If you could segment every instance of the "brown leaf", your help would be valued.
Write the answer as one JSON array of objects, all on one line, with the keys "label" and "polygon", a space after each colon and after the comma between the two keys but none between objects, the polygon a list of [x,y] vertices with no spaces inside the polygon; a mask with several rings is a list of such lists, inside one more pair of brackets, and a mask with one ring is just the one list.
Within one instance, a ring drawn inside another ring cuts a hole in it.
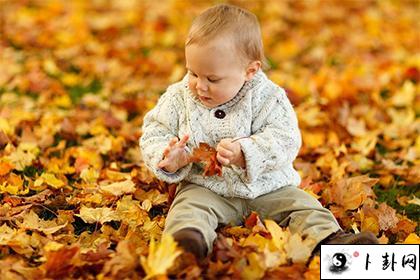
[{"label": "brown leaf", "polygon": [[306,270],[306,265],[297,263],[290,266],[281,266],[273,270],[269,271],[265,274],[264,279],[269,279],[276,280],[274,279],[294,280],[305,279],[304,274]]},{"label": "brown leaf", "polygon": [[80,261],[78,255],[79,249],[76,245],[72,247],[64,247],[56,251],[47,252],[46,257],[47,261],[42,267],[45,271],[47,277],[50,277],[55,279],[60,278],[68,277],[79,261]]},{"label": "brown leaf", "polygon": [[381,203],[378,208],[377,211],[378,220],[380,228],[385,231],[389,229],[394,228],[397,224],[399,220],[397,216],[396,215],[396,210],[385,203]]},{"label": "brown leaf", "polygon": [[136,249],[133,244],[132,244],[127,240],[123,240],[118,243],[116,250],[116,254],[108,261],[105,264],[103,271],[104,274],[114,277],[113,279],[122,279],[127,276],[134,272],[136,268],[139,264],[139,258],[136,253]]},{"label": "brown leaf", "polygon": [[109,258],[110,254],[114,251],[107,249],[108,245],[105,241],[104,243],[102,243],[98,246],[96,251],[91,250],[81,256],[81,259],[85,261],[92,262],[97,262],[104,261]]},{"label": "brown leaf", "polygon": [[117,129],[121,128],[122,124],[123,124],[120,120],[115,117],[114,116],[111,111],[109,111],[105,113],[104,118],[104,123],[106,127],[111,128]]},{"label": "brown leaf", "polygon": [[2,149],[6,144],[10,142],[10,140],[8,136],[2,131],[0,129],[0,148]]},{"label": "brown leaf", "polygon": [[344,178],[338,181],[331,189],[332,201],[342,206],[346,210],[353,210],[361,206],[365,201],[369,197],[374,197],[374,193],[372,189],[373,185],[377,183],[378,179],[374,179],[370,178],[366,175],[361,176],[357,176],[349,178]]}]

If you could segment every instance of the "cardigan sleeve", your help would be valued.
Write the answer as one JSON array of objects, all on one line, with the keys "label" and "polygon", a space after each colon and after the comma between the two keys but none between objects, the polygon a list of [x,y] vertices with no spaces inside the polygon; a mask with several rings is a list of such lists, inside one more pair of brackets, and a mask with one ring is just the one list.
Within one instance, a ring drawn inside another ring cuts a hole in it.
[{"label": "cardigan sleeve", "polygon": [[257,179],[261,174],[274,170],[282,169],[283,166],[292,164],[298,153],[302,142],[296,114],[283,89],[279,87],[275,94],[265,98],[262,105],[255,114],[252,126],[252,133],[251,137],[239,140],[246,162],[246,171],[241,173],[241,177],[246,183],[250,183]]},{"label": "cardigan sleeve", "polygon": [[160,98],[156,106],[144,116],[142,130],[142,135],[139,141],[142,157],[145,164],[155,175],[159,179],[171,183],[177,183],[183,180],[188,174],[191,169],[192,164],[191,163],[185,166],[174,173],[170,173],[158,168],[157,165],[163,158],[163,151],[168,145],[170,140],[174,137],[183,137],[178,135],[179,111],[182,107],[182,101],[179,93],[174,85],[167,90]]}]

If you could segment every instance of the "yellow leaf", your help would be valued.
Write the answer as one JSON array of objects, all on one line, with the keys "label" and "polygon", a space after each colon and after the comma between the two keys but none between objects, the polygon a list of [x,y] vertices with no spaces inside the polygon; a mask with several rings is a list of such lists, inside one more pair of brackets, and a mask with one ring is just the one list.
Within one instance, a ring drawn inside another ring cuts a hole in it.
[{"label": "yellow leaf", "polygon": [[264,260],[262,256],[254,252],[247,255],[248,265],[243,268],[242,269],[241,274],[241,278],[243,279],[247,279],[251,280],[256,279],[260,279],[264,276],[266,268],[264,264]]},{"label": "yellow leaf", "polygon": [[64,247],[64,245],[60,243],[53,241],[48,242],[44,247],[44,250],[47,251],[57,251],[63,247]]},{"label": "yellow leaf", "polygon": [[[107,178],[113,181],[118,181],[130,179],[131,177],[129,173],[125,173],[116,171],[110,169],[106,169],[105,172]],[[115,168],[118,168],[116,165]],[[114,168],[113,166],[112,168]]]},{"label": "yellow leaf", "polygon": [[362,216],[361,227],[361,232],[370,231],[376,235],[380,234],[379,233],[380,228],[378,219],[377,218],[373,216],[369,216],[365,217],[365,215]]},{"label": "yellow leaf", "polygon": [[265,220],[265,225],[267,229],[270,233],[272,237],[272,241],[276,248],[283,251],[284,245],[288,240],[289,235],[287,231],[283,231],[281,227],[275,222],[271,220]]},{"label": "yellow leaf", "polygon": [[101,193],[95,192],[97,193],[87,195],[83,200],[85,202],[89,202],[97,204],[100,204],[103,200],[103,195]]},{"label": "yellow leaf", "polygon": [[271,242],[270,241],[259,234],[255,234],[253,235],[249,235],[247,238],[243,240],[242,245],[243,246],[253,246],[257,247],[260,252],[263,252],[266,247],[270,245]]},{"label": "yellow leaf", "polygon": [[72,106],[72,102],[71,98],[67,95],[61,95],[56,97],[50,102],[55,106],[65,108],[70,108]]},{"label": "yellow leaf", "polygon": [[406,129],[411,125],[413,124],[416,119],[415,110],[414,112],[413,108],[407,107],[401,110],[398,110],[392,107],[387,109],[387,113],[392,119],[392,125],[388,125],[385,129],[384,131],[386,135],[393,136],[391,132],[391,135],[387,134],[389,128],[390,129],[394,126],[398,129]]},{"label": "yellow leaf", "polygon": [[0,233],[1,231],[0,238],[0,245],[5,245],[7,246],[9,241],[12,240],[16,233],[16,230],[9,227],[8,227],[5,222],[0,228]]},{"label": "yellow leaf", "polygon": [[301,114],[298,114],[299,119],[299,123],[301,123],[303,127],[314,127],[325,124],[327,120],[327,117],[325,113],[321,111],[319,106],[313,105],[306,105],[304,104],[298,108],[297,111]]},{"label": "yellow leaf", "polygon": [[16,150],[14,151],[7,157],[6,158],[10,163],[14,165],[16,170],[21,171],[23,171],[26,166],[30,166],[39,153],[39,149],[35,143],[20,143]]},{"label": "yellow leaf", "polygon": [[415,233],[410,233],[404,241],[403,244],[420,244],[420,237]]},{"label": "yellow leaf", "polygon": [[122,219],[116,215],[115,211],[114,211],[110,208],[105,207],[99,208],[89,208],[85,206],[82,206],[80,210],[80,214],[75,214],[75,215],[80,217],[84,222],[89,223],[94,223],[99,222],[103,224],[103,223],[111,221],[117,221]]},{"label": "yellow leaf", "polygon": [[7,135],[11,135],[13,134],[13,130],[12,127],[7,120],[8,119],[6,119],[2,117],[0,117],[0,131],[2,131]]},{"label": "yellow leaf", "polygon": [[80,176],[86,183],[95,183],[99,177],[100,174],[99,174],[98,170],[97,170],[93,168],[86,168],[81,171]]},{"label": "yellow leaf", "polygon": [[359,136],[361,137],[356,137],[353,143],[352,144],[352,148],[356,150],[357,151],[361,152],[362,155],[366,156],[374,149],[377,142],[377,134],[375,133],[371,133],[364,135]]},{"label": "yellow leaf", "polygon": [[150,200],[148,199],[144,200],[141,204],[141,208],[146,211],[149,212],[152,207],[153,206]]},{"label": "yellow leaf", "polygon": [[33,211],[31,210],[30,212],[23,215],[23,221],[21,222],[17,221],[17,222],[20,226],[23,229],[27,229],[40,231],[46,234],[52,234],[58,231],[63,228],[67,225],[67,221],[63,224],[57,224],[57,220],[52,220],[46,221],[42,219],[39,218],[37,214]]},{"label": "yellow leaf", "polygon": [[319,256],[315,256],[311,261],[309,265],[308,269],[304,274],[305,280],[316,280],[320,279],[320,258]]},{"label": "yellow leaf", "polygon": [[315,148],[323,146],[326,142],[326,140],[325,133],[321,131],[310,131],[302,130],[302,136],[304,145],[308,148]]},{"label": "yellow leaf", "polygon": [[133,200],[130,195],[123,196],[117,203],[116,214],[121,220],[128,224],[130,228],[135,228],[142,225],[149,217],[147,212],[140,208],[139,201]]},{"label": "yellow leaf", "polygon": [[291,235],[288,241],[285,245],[285,249],[287,253],[287,255],[293,262],[294,263],[306,262],[309,258],[311,254],[317,243],[314,239],[309,238],[309,237],[304,240],[302,240],[302,238],[300,234],[294,233],[296,234]]},{"label": "yellow leaf", "polygon": [[359,170],[363,172],[368,171],[374,166],[374,161],[371,160],[365,156],[364,156],[360,154],[355,154],[351,156],[351,159]]},{"label": "yellow leaf", "polygon": [[50,173],[44,173],[35,181],[34,185],[37,186],[39,186],[45,183],[50,186],[56,189],[58,189],[66,185],[64,182],[57,178],[56,178],[54,174]]},{"label": "yellow leaf", "polygon": [[414,100],[416,96],[416,89],[414,85],[411,81],[407,80],[406,80],[403,85],[401,89],[396,92],[392,97],[391,102],[392,100],[392,105],[399,107],[402,106],[412,106]]},{"label": "yellow leaf", "polygon": [[340,83],[338,81],[332,80],[328,80],[324,88],[323,95],[324,96],[329,100],[334,100],[341,95],[342,91],[342,87]]},{"label": "yellow leaf", "polygon": [[51,75],[55,75],[59,74],[60,71],[57,66],[55,62],[55,61],[50,58],[49,58],[43,61],[43,67],[46,72],[47,73]]},{"label": "yellow leaf", "polygon": [[166,275],[167,270],[172,267],[176,258],[181,254],[181,251],[177,248],[177,244],[171,235],[163,235],[160,243],[156,245],[154,238],[151,239],[149,249],[149,253],[147,257],[143,256],[140,256],[140,262],[142,266],[146,273],[146,278],[144,279],[149,279],[158,276]]},{"label": "yellow leaf", "polygon": [[2,184],[0,184],[0,193],[7,193],[13,195],[24,195],[28,193],[29,192],[29,188],[26,188],[22,185],[11,184],[6,181]]},{"label": "yellow leaf", "polygon": [[116,196],[120,196],[120,195],[128,193],[132,193],[136,190],[135,185],[131,180],[131,179],[120,182],[116,182],[105,186],[100,186],[100,189],[105,192],[109,193]]},{"label": "yellow leaf", "polygon": [[168,198],[168,194],[167,193],[161,194],[158,190],[154,189],[150,190],[151,191],[146,192],[140,189],[139,192],[141,194],[137,194],[136,192],[136,198],[140,200],[140,201],[144,201],[149,200],[152,204],[153,205],[159,205],[164,203],[167,202]]},{"label": "yellow leaf", "polygon": [[346,127],[349,133],[354,136],[363,137],[367,133],[366,129],[366,125],[364,120],[362,119],[356,119],[352,117],[351,116],[348,120],[347,125]]},{"label": "yellow leaf", "polygon": [[81,79],[79,75],[72,73],[64,73],[61,77],[61,81],[62,81],[64,85],[69,86],[74,86],[80,83],[81,83]]}]

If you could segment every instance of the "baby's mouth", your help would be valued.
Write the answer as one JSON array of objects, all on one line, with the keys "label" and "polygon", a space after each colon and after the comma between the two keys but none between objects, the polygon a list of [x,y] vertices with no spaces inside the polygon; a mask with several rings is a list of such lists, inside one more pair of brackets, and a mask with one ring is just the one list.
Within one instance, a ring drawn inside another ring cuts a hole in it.
[{"label": "baby's mouth", "polygon": [[203,96],[198,95],[198,98],[202,101],[210,101],[211,99],[211,98]]}]

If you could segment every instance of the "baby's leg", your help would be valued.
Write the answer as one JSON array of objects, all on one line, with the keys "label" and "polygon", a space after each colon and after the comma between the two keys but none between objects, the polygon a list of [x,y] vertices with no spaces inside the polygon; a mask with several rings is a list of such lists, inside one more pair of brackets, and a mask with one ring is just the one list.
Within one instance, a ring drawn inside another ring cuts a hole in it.
[{"label": "baby's leg", "polygon": [[201,233],[206,245],[207,253],[212,252],[213,243],[217,236],[215,230],[219,224],[238,223],[242,217],[243,213],[243,204],[241,199],[235,198],[225,198],[203,187],[193,184],[179,186],[177,192],[166,219],[164,233],[173,235],[177,241],[187,250],[191,249],[182,245],[189,242],[184,242],[180,239],[190,239],[193,243],[197,238],[193,232]]},{"label": "baby's leg", "polygon": [[271,219],[276,221],[282,226],[288,226],[292,233],[298,233],[306,237],[314,239],[314,246],[331,234],[341,229],[337,221],[331,212],[322,206],[320,202],[316,200],[313,196],[295,186],[286,186],[270,193],[249,201],[248,204],[251,210],[257,211],[263,219]]}]

